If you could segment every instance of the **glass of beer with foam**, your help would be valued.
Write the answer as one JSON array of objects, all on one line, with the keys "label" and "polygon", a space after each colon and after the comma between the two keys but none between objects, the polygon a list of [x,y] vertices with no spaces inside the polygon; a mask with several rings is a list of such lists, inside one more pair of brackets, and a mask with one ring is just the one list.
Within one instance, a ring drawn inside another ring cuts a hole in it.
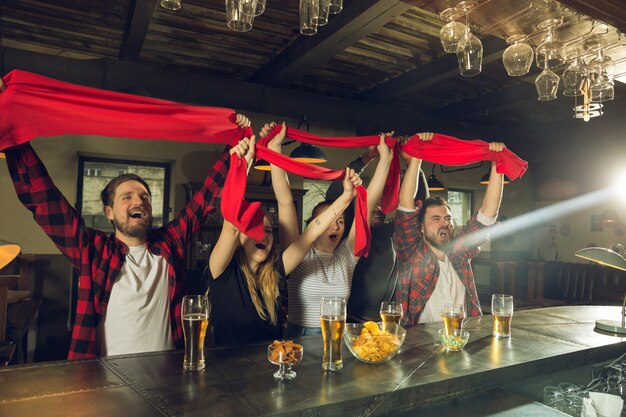
[{"label": "glass of beer with foam", "polygon": [[461,334],[463,321],[466,316],[465,312],[465,308],[463,304],[457,304],[447,303],[442,306],[441,313],[441,317],[444,324],[444,329],[447,336],[455,334],[455,330],[459,334]]},{"label": "glass of beer with foam", "polygon": [[346,319],[346,302],[345,298],[339,297],[322,297],[320,309],[320,318],[323,341],[323,356],[322,369],[329,371],[339,371],[343,368],[342,355],[342,342]]},{"label": "glass of beer with foam", "polygon": [[193,371],[200,371],[205,369],[204,348],[204,343],[206,332],[208,325],[208,300],[206,296],[202,295],[187,295],[183,297],[181,309],[185,350],[184,351],[184,359],[183,366],[184,370]]},{"label": "glass of beer with foam", "polygon": [[491,308],[493,319],[493,335],[500,338],[507,338],[511,337],[511,325],[513,313],[513,296],[504,294],[493,294],[492,297]]}]

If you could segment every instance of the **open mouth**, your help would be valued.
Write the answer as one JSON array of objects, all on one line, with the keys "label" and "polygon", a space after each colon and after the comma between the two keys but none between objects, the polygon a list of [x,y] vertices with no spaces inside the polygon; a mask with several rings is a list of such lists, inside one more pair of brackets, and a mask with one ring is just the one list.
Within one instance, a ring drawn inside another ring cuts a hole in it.
[{"label": "open mouth", "polygon": [[266,250],[267,246],[263,243],[259,242],[261,243],[256,243],[255,246],[257,249],[263,250]]},{"label": "open mouth", "polygon": [[446,229],[440,229],[439,234],[439,236],[445,238],[449,236],[449,231]]},{"label": "open mouth", "polygon": [[330,240],[334,242],[335,241],[338,239],[338,234],[331,234],[328,236]]},{"label": "open mouth", "polygon": [[135,210],[131,210],[129,214],[129,217],[135,219],[140,219],[144,217],[144,211],[140,209],[133,209]]}]

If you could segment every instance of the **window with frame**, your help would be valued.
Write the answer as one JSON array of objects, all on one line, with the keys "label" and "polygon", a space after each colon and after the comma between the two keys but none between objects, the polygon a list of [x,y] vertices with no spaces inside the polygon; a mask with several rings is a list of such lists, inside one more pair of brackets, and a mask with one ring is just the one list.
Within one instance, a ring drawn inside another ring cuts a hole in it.
[{"label": "window with frame", "polygon": [[456,226],[460,226],[465,225],[472,215],[472,191],[457,189],[448,189],[447,196],[448,205],[449,205],[452,217]]},{"label": "window with frame", "polygon": [[133,173],[141,177],[150,186],[153,221],[153,226],[158,227],[168,222],[170,178],[171,168],[169,163],[164,163],[129,160],[123,160],[85,156],[79,156],[77,200],[76,209],[83,218],[87,226],[107,232],[113,232],[114,228],[110,221],[104,216],[101,198],[101,192],[112,179],[122,174]]}]

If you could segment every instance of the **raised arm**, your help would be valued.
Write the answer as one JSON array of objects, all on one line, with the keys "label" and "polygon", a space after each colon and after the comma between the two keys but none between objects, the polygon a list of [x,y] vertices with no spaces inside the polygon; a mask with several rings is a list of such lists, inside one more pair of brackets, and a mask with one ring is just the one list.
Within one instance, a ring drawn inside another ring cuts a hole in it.
[{"label": "raised arm", "polygon": [[[410,210],[415,210],[415,196],[417,192],[418,182],[419,184],[418,177],[420,175],[420,171],[422,160],[411,156],[402,151],[401,151],[400,156],[405,160],[407,167],[404,177],[401,184],[399,196],[399,205]],[[419,140],[427,141],[431,140],[434,134],[430,132],[417,133]]]},{"label": "raised arm", "polygon": [[[231,261],[237,247],[239,238],[240,231],[231,223],[224,219],[222,229],[209,259],[209,269],[212,277],[215,279],[221,275]],[[236,153],[240,159],[244,157],[249,167],[251,163],[254,155],[254,135],[250,140],[246,138],[242,140],[234,147],[230,150],[230,154]]]},{"label": "raised arm", "polygon": [[[287,247],[293,243],[300,235],[296,209],[288,178],[287,172],[278,166],[271,164],[271,176],[273,189],[275,194],[278,206],[279,228],[279,232],[280,242],[282,247]],[[283,123],[281,132],[276,135],[268,144],[268,149],[282,154],[282,143],[285,137],[286,125],[287,124]],[[265,137],[276,124],[273,122],[263,126],[260,136]]]},{"label": "raised arm", "polygon": [[[498,214],[501,202],[503,191],[503,175],[496,172],[496,163],[492,162],[490,174],[489,183],[487,186],[485,196],[480,210],[486,217],[494,218]],[[504,144],[499,142],[491,142],[489,146],[490,151],[501,152],[506,148]]]},{"label": "raised arm", "polygon": [[[195,193],[191,199],[172,221],[165,225],[165,230],[170,236],[178,242],[177,249],[182,255],[188,243],[193,237],[205,221],[210,212],[214,210],[219,204],[218,200],[221,196],[221,192],[228,170],[228,163],[229,155],[224,151],[218,160],[209,171],[201,188]],[[236,122],[239,127],[248,127],[250,123],[249,119],[243,115],[237,113]]]},{"label": "raised arm", "polygon": [[[383,192],[388,173],[390,168],[393,157],[393,151],[389,148],[385,142],[385,138],[393,135],[393,132],[385,134],[380,134],[379,144],[377,146],[377,151],[379,155],[379,161],[373,176],[367,188],[368,225],[372,219],[372,209],[378,204]],[[353,222],[347,238],[347,244],[350,250],[354,250],[356,234],[356,222]]]},{"label": "raised arm", "polygon": [[348,167],[343,182],[343,193],[325,210],[313,219],[306,228],[300,237],[293,242],[282,254],[285,273],[289,275],[301,262],[318,237],[319,237],[329,228],[332,223],[346,208],[350,203],[356,194],[355,188],[363,183],[360,176]]}]

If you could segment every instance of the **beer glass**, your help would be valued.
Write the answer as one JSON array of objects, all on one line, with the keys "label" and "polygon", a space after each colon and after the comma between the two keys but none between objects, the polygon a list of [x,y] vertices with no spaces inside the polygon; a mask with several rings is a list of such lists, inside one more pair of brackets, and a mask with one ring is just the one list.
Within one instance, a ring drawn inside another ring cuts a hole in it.
[{"label": "beer glass", "polygon": [[345,298],[339,297],[321,297],[320,317],[323,341],[323,356],[322,369],[330,371],[339,371],[343,368],[342,357],[342,341],[346,319],[346,302]]},{"label": "beer glass", "polygon": [[[397,302],[391,301],[381,303],[380,313],[381,319],[383,323],[383,330],[387,330],[385,326],[389,323],[393,323],[400,326],[400,322],[403,315],[403,311],[402,304]],[[397,326],[391,326],[397,329]]]},{"label": "beer glass", "polygon": [[502,338],[509,338],[511,335],[511,324],[513,313],[513,296],[504,294],[493,294],[492,297],[491,307],[493,319],[493,335]]},{"label": "beer glass", "polygon": [[202,295],[185,295],[182,300],[181,313],[183,326],[184,342],[185,349],[184,356],[183,369],[191,371],[200,371],[205,369],[204,348],[204,341],[208,324],[208,300],[206,296]]},{"label": "beer glass", "polygon": [[461,334],[463,321],[465,318],[465,309],[463,304],[443,304],[441,311],[441,317],[444,324],[444,328],[446,335],[454,335],[456,330],[458,334]]}]

